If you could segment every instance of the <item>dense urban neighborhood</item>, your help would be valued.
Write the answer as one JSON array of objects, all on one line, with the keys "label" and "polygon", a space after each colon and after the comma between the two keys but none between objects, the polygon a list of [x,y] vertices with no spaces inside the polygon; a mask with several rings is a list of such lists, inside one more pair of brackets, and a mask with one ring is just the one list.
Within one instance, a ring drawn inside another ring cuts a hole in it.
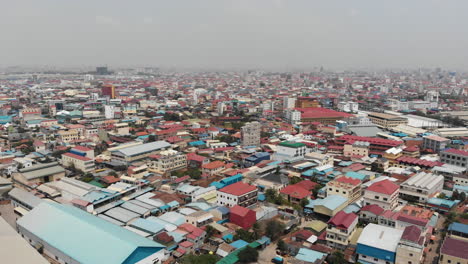
[{"label": "dense urban neighborhood", "polygon": [[415,264],[419,263],[468,264],[468,74],[436,68],[400,71],[333,71],[322,68],[309,72],[226,71],[222,72],[170,71],[153,67],[131,68],[110,68],[102,66],[88,71],[26,70],[7,68],[0,75],[0,219],[1,263],[104,264],[160,264],[308,263]]}]

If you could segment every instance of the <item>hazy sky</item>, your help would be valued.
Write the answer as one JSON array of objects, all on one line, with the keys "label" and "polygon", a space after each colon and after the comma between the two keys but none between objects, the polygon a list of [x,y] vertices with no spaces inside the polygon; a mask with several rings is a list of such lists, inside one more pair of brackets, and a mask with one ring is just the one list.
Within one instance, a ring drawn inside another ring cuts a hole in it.
[{"label": "hazy sky", "polygon": [[251,0],[18,0],[0,0],[0,65],[56,65],[73,66],[106,64],[110,66],[140,65],[174,67],[215,68],[223,69],[257,67],[273,69],[298,68],[308,68],[319,66],[338,68],[363,67],[434,67],[438,66],[468,70],[468,0]]}]

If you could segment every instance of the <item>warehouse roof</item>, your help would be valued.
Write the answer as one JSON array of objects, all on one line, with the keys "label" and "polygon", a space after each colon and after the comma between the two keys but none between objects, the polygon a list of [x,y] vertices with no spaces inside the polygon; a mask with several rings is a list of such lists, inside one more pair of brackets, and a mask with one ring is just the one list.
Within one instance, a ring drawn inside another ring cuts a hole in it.
[{"label": "warehouse roof", "polygon": [[117,152],[119,152],[125,155],[126,156],[134,156],[154,151],[161,149],[170,147],[172,145],[165,141],[156,141],[154,142],[148,143],[140,145],[134,146],[132,146],[125,148],[117,150]]},{"label": "warehouse roof", "polygon": [[[161,250],[164,246],[118,226],[109,223],[104,220],[90,214],[75,207],[58,204],[46,203],[41,204],[29,213],[18,220],[17,224],[48,244],[81,263],[97,264],[104,263],[122,263],[124,264],[135,263]],[[103,254],[103,252],[112,252],[109,254]]]},{"label": "warehouse roof", "polygon": [[432,174],[432,173],[421,172],[411,177],[404,182],[403,181],[402,185],[413,186],[419,188],[431,189],[431,188],[439,182],[444,180],[444,177],[439,175]]},{"label": "warehouse roof", "polygon": [[50,263],[47,261],[32,247],[10,226],[8,224],[4,219],[0,217],[0,244],[2,245],[0,248],[0,253],[1,259],[3,263],[26,263],[45,264]]},{"label": "warehouse roof", "polygon": [[403,230],[401,230],[385,226],[369,223],[363,230],[358,240],[358,244],[364,245],[384,250],[391,252],[395,252],[398,244],[403,233]]},{"label": "warehouse roof", "polygon": [[30,180],[47,176],[53,175],[59,173],[64,173],[65,169],[62,167],[56,162],[52,162],[50,163],[34,165],[30,167],[18,170],[27,180]]},{"label": "warehouse roof", "polygon": [[9,196],[18,201],[19,201],[24,204],[31,208],[33,208],[37,206],[44,201],[35,196],[31,193],[22,189],[17,188],[13,188],[8,194]]}]

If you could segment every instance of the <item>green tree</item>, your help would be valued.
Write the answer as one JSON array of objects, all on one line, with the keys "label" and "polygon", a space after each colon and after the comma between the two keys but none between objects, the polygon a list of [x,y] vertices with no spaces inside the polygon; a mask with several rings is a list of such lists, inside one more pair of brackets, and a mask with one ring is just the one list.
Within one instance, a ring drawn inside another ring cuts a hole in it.
[{"label": "green tree", "polygon": [[256,263],[258,259],[259,254],[257,250],[248,246],[246,247],[238,253],[239,262],[242,263]]},{"label": "green tree", "polygon": [[302,200],[301,198],[300,204],[302,208],[306,207],[309,203],[309,200],[307,198],[303,198]]},{"label": "green tree", "polygon": [[206,240],[215,234],[216,230],[217,229],[214,229],[211,225],[207,225],[205,230],[206,234]]},{"label": "green tree", "polygon": [[206,254],[196,256],[198,255],[196,255],[190,254],[185,256],[179,261],[183,264],[214,264],[218,262],[220,258],[216,255]]},{"label": "green tree", "polygon": [[265,233],[271,240],[275,240],[280,237],[283,233],[285,229],[285,225],[282,223],[276,220],[271,220],[266,223]]},{"label": "green tree", "polygon": [[246,230],[240,228],[235,231],[234,240],[238,240],[240,239],[250,243],[254,241],[258,238],[254,232],[250,232]]},{"label": "green tree", "polygon": [[152,134],[148,136],[148,142],[155,142],[157,140],[155,135],[152,135]]},{"label": "green tree", "polygon": [[287,246],[285,242],[281,239],[280,239],[277,244],[277,249],[281,251],[282,252],[286,252],[287,250]]},{"label": "green tree", "polygon": [[339,251],[335,251],[330,255],[328,263],[333,264],[338,264],[347,263],[346,259],[345,261],[345,257],[343,253],[344,252]]}]

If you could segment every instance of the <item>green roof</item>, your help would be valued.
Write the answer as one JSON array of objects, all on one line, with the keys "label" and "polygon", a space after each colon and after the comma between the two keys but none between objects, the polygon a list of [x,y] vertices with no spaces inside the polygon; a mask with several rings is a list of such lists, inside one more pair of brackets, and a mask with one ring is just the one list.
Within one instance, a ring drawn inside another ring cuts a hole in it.
[{"label": "green roof", "polygon": [[[245,247],[241,248],[240,248],[234,251],[216,263],[217,264],[234,264],[238,262],[239,260],[238,256],[239,252],[243,250]],[[257,248],[261,246],[261,245],[259,242],[255,241],[248,245],[248,247],[255,248]]]},{"label": "green roof", "polygon": [[283,146],[293,148],[298,148],[306,146],[304,143],[296,142],[287,141],[279,143],[280,146]]}]

